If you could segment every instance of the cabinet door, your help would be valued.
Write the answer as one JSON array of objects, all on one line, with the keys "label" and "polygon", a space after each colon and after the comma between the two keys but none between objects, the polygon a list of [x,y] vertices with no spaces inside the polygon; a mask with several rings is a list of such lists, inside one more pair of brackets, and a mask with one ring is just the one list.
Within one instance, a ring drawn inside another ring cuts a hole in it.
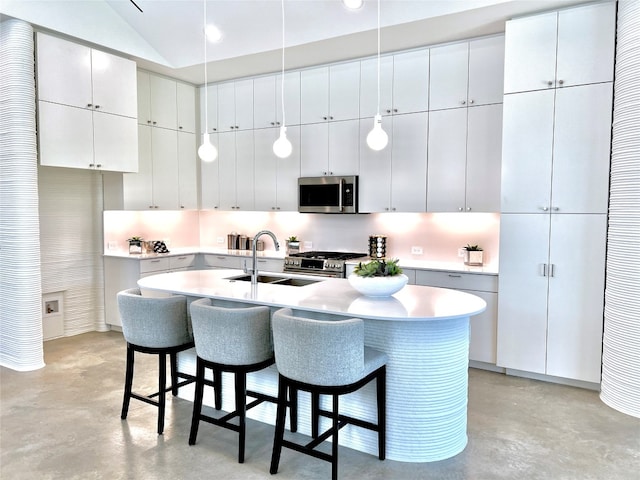
[{"label": "cabinet door", "polygon": [[40,165],[79,168],[88,168],[94,164],[93,143],[93,130],[92,111],[85,109],[76,108],[54,103],[40,101],[38,114],[40,127],[38,132],[39,152]]},{"label": "cabinet door", "polygon": [[506,213],[539,213],[545,209],[549,210],[552,160],[553,132],[554,90],[542,91],[505,95],[503,109],[502,181],[501,186],[501,212]]},{"label": "cabinet door", "polygon": [[466,106],[467,101],[469,46],[468,42],[463,42],[430,49],[430,59],[429,104],[429,110],[435,110]]},{"label": "cabinet door", "polygon": [[138,140],[137,136],[138,128],[136,118],[93,112],[94,162],[97,168],[110,171],[133,172],[138,171]]},{"label": "cabinet door", "polygon": [[152,177],[153,175],[152,154],[151,133],[151,127],[144,125],[138,125],[138,173],[124,173],[122,177],[123,187],[123,205],[125,210],[146,210],[153,207]]},{"label": "cabinet door", "polygon": [[177,100],[176,81],[150,74],[149,77],[150,86],[151,122],[153,126],[177,130]]},{"label": "cabinet door", "polygon": [[172,130],[157,128],[152,128],[151,132],[153,161],[153,200],[154,208],[166,210],[178,209],[179,205],[179,174],[178,161],[177,132]]},{"label": "cabinet door", "polygon": [[[206,87],[206,96],[205,93],[205,87],[199,87],[200,105],[200,134],[205,133],[206,126],[208,125],[208,133],[215,133],[218,129],[218,85],[210,85]],[[206,111],[207,118],[205,118],[205,113]]]},{"label": "cabinet door", "polygon": [[503,102],[504,82],[504,36],[497,36],[471,41],[469,43],[469,72],[468,105],[483,105]]},{"label": "cabinet door", "polygon": [[84,108],[93,103],[92,96],[91,71],[91,49],[87,47],[38,32],[36,36],[37,44],[36,52],[37,58],[37,74],[38,78],[37,87],[39,100]]},{"label": "cabinet door", "polygon": [[610,162],[612,99],[612,83],[603,83],[556,90],[554,143],[551,211],[562,213],[606,213],[608,208],[608,194]]},{"label": "cabinet door", "polygon": [[201,209],[219,209],[220,205],[219,167],[220,161],[220,146],[218,140],[219,136],[216,132],[215,134],[210,134],[210,140],[216,147],[218,149],[219,155],[217,160],[212,162],[202,162],[198,160],[200,164],[201,190]]},{"label": "cabinet door", "polygon": [[235,86],[234,82],[227,82],[218,85],[217,89],[218,111],[218,126],[219,132],[227,132],[234,131],[236,126],[235,95]]},{"label": "cabinet door", "polygon": [[359,97],[360,75],[360,61],[333,65],[330,67],[329,76],[329,119],[335,121],[354,119],[359,118]]},{"label": "cabinet door", "polygon": [[329,67],[322,67],[301,71],[301,124],[307,124],[327,121],[329,114]]},{"label": "cabinet door", "polygon": [[180,131],[178,134],[178,164],[179,172],[178,176],[179,180],[179,207],[182,209],[198,209],[197,166],[196,139],[195,134]]},{"label": "cabinet door", "polygon": [[284,109],[286,117],[284,120],[282,117],[282,107],[281,105],[282,87],[281,83],[282,75],[280,74],[276,76],[276,119],[277,125],[282,125],[286,121],[286,125],[300,125],[300,72],[285,72],[284,93]]},{"label": "cabinet door", "polygon": [[259,211],[272,211],[277,209],[277,162],[278,158],[273,152],[273,144],[277,138],[279,131],[275,128],[255,130],[254,135],[255,163],[255,197],[255,209]]},{"label": "cabinet door", "polygon": [[177,126],[179,131],[195,133],[195,89],[193,86],[177,82],[176,86],[177,104]]},{"label": "cabinet door", "polygon": [[303,124],[300,128],[301,164],[301,176],[316,176],[331,175],[328,164],[329,152],[329,145],[328,138],[329,127],[328,123]]},{"label": "cabinet door", "polygon": [[552,215],[549,264],[553,266],[552,275],[549,280],[548,324],[547,343],[547,374],[551,375],[596,383],[600,383],[603,321],[604,309],[604,276],[606,245],[606,232],[607,224],[606,215]]},{"label": "cabinet door", "polygon": [[137,119],[139,124],[148,125],[150,126],[152,121],[151,116],[151,94],[150,77],[149,73],[142,71],[137,71]]},{"label": "cabinet door", "polygon": [[467,108],[452,109],[429,112],[428,172],[427,195],[426,207],[428,212],[452,212],[465,210],[465,187],[467,144]]},{"label": "cabinet door", "polygon": [[497,352],[497,366],[544,374],[546,370],[547,313],[547,301],[548,277],[542,275],[542,266],[548,263],[550,215],[502,214],[500,225],[500,243]]},{"label": "cabinet door", "polygon": [[219,153],[217,161],[219,168],[219,204],[221,210],[236,210],[237,205],[236,196],[236,183],[237,179],[236,172],[236,143],[235,132],[225,132],[218,135],[218,151]]},{"label": "cabinet door", "polygon": [[235,84],[235,124],[236,130],[250,130],[254,128],[253,123],[253,118],[254,114],[253,109],[253,79],[247,79],[234,82]]},{"label": "cabinet door", "polygon": [[135,118],[137,117],[137,80],[136,65],[133,61],[93,49],[91,53],[92,57],[91,64],[94,108],[102,112],[110,113]]},{"label": "cabinet door", "polygon": [[616,16],[616,7],[615,2],[599,3],[560,11],[558,17],[557,68],[557,86],[566,86],[613,81],[613,73],[615,46]]},{"label": "cabinet door", "polygon": [[[366,143],[366,138],[372,126],[372,120],[364,119],[360,124],[360,164],[359,195],[359,209],[362,213],[385,212],[390,211],[391,197],[391,146],[387,145],[383,150],[377,151],[370,149]],[[382,126],[392,142],[392,133],[393,117],[382,117]]]},{"label": "cabinet door", "polygon": [[[360,118],[365,118],[374,117],[377,113],[378,103],[378,94],[377,57],[361,61],[360,94]],[[380,58],[380,113],[387,116],[393,112],[393,88],[394,66],[394,56],[385,56]]]},{"label": "cabinet door", "polygon": [[485,300],[487,306],[485,311],[470,318],[470,334],[469,359],[471,360],[493,364],[496,364],[497,332],[498,298],[498,293],[493,293],[478,291],[466,291],[469,293],[477,296]]},{"label": "cabinet door", "polygon": [[280,109],[280,104],[276,105],[276,77],[273,75],[254,79],[254,125],[256,129],[267,128],[276,126],[276,109]]},{"label": "cabinet door", "polygon": [[[427,111],[429,108],[429,101],[430,51],[427,49],[417,51],[398,54],[393,56],[393,103],[392,112],[401,114],[414,112]],[[381,108],[388,109],[385,104],[381,103]]]},{"label": "cabinet door", "polygon": [[505,66],[504,89],[505,93],[511,93],[552,88],[555,84],[557,21],[557,12],[552,12],[543,14],[506,21],[505,30]]},{"label": "cabinet door", "polygon": [[330,123],[328,127],[328,175],[357,175],[359,171],[359,120],[346,120],[348,121],[334,122]]},{"label": "cabinet door", "polygon": [[287,132],[288,137],[293,146],[292,154],[287,158],[282,159],[278,158],[277,163],[277,209],[281,211],[297,211],[298,207],[298,178],[300,175],[300,144],[300,126],[289,126]]},{"label": "cabinet door", "polygon": [[[393,116],[392,142],[390,146],[392,153],[391,186],[391,210],[402,212],[426,212],[427,147],[428,116],[426,112]],[[371,168],[367,164],[366,168]],[[387,177],[386,182],[390,182]]]},{"label": "cabinet door", "polygon": [[254,198],[254,191],[255,185],[254,178],[254,133],[252,129],[247,131],[240,131],[235,133],[236,141],[236,169],[237,195],[236,204],[238,209],[246,211],[253,210],[255,205]]},{"label": "cabinet door", "polygon": [[501,165],[502,155],[501,149],[502,141],[502,103],[468,108],[467,129],[466,192],[465,200],[466,210],[473,212],[500,212]]}]

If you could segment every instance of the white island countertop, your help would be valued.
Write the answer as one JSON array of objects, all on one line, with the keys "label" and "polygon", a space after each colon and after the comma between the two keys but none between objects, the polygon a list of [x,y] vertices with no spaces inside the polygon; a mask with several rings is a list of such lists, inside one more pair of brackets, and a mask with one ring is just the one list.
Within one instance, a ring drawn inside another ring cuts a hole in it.
[{"label": "white island countertop", "polygon": [[246,275],[240,270],[194,270],[155,275],[139,279],[138,284],[141,288],[196,297],[203,297],[276,307],[288,307],[301,310],[345,316],[384,320],[408,321],[453,319],[472,316],[482,312],[486,307],[485,301],[474,295],[449,289],[408,285],[391,297],[377,298],[364,296],[351,287],[348,280],[342,279],[279,274],[277,276],[315,280],[318,282],[303,286],[295,286],[261,283],[252,286],[249,281],[233,280],[233,277]]}]

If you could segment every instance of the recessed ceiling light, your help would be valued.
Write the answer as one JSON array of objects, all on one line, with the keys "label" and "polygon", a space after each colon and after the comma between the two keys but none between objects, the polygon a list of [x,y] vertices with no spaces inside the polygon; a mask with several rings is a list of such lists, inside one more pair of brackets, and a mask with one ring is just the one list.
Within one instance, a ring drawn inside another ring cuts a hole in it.
[{"label": "recessed ceiling light", "polygon": [[223,35],[219,28],[217,26],[213,25],[207,25],[205,31],[208,41],[213,43],[218,42],[222,39]]},{"label": "recessed ceiling light", "polygon": [[348,8],[354,10],[361,8],[364,2],[363,0],[342,0],[344,5]]}]

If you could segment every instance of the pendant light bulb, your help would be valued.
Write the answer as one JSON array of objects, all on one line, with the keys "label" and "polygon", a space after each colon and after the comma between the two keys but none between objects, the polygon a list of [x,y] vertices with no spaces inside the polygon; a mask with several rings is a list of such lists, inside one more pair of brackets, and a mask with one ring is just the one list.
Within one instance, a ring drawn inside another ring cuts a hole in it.
[{"label": "pendant light bulb", "polygon": [[292,144],[288,139],[286,135],[286,127],[281,125],[280,130],[280,135],[278,139],[274,142],[273,147],[273,151],[276,156],[280,158],[286,158],[290,156],[292,152]]},{"label": "pendant light bulb", "polygon": [[203,141],[202,145],[198,149],[198,155],[201,160],[205,162],[212,162],[218,157],[218,152],[215,146],[211,143],[209,134],[205,133],[203,136]]},{"label": "pendant light bulb", "polygon": [[377,114],[374,118],[374,125],[372,129],[368,134],[366,140],[367,144],[372,150],[379,151],[385,148],[388,143],[388,136],[386,132],[382,129],[381,120],[381,115]]}]

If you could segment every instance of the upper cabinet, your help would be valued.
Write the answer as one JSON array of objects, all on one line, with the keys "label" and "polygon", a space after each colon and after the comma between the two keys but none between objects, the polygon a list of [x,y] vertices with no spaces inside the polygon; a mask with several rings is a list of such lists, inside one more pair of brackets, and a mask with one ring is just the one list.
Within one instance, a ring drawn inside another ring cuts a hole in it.
[{"label": "upper cabinet", "polygon": [[138,90],[139,94],[138,113],[138,123],[146,125],[177,130],[177,98],[176,81],[155,75],[142,71],[138,71]]},{"label": "upper cabinet", "polygon": [[506,35],[509,39],[505,52],[505,78],[504,83],[505,93],[511,93],[602,82],[613,81],[613,62],[615,49],[616,7],[615,2],[586,5],[545,14],[511,20],[506,23]]},{"label": "upper cabinet", "polygon": [[303,154],[301,160],[300,176],[357,175],[359,170],[359,120],[348,120],[347,121],[302,125],[300,129],[300,144]]},{"label": "upper cabinet", "polygon": [[345,63],[301,71],[300,102],[300,112],[301,123],[305,124],[353,119],[359,118],[359,96],[360,74],[360,62]]},{"label": "upper cabinet", "polygon": [[[428,110],[429,61],[429,50],[427,49],[381,57],[380,62],[380,115],[403,114]],[[377,113],[378,91],[378,62],[376,57],[361,61],[360,92],[360,118],[372,117]]]},{"label": "upper cabinet", "polygon": [[218,132],[218,87],[216,83],[212,85],[204,86],[199,87],[200,109],[200,134],[207,133],[211,134]]},{"label": "upper cabinet", "polygon": [[477,105],[483,105],[502,102],[503,90],[504,50],[504,36],[497,36],[431,48],[431,70],[429,88],[430,103],[429,110],[436,110]]},{"label": "upper cabinet", "polygon": [[286,125],[296,125],[300,123],[300,72],[286,72],[284,85],[282,85],[282,75],[273,75],[261,77],[254,79],[254,129],[277,127],[283,125],[282,98],[282,93],[284,93],[284,110]]},{"label": "upper cabinet", "polygon": [[219,84],[217,90],[218,114],[218,128],[220,132],[225,132],[241,130],[249,130],[254,128],[253,117],[254,113],[253,106],[254,87],[252,79],[247,79]]},{"label": "upper cabinet", "polygon": [[196,120],[195,109],[196,104],[195,95],[195,89],[193,86],[178,82],[176,83],[177,125],[177,130],[190,133],[195,133],[196,129],[195,120]]},{"label": "upper cabinet", "polygon": [[136,98],[136,67],[135,62],[38,32],[37,37],[36,63],[37,71],[39,156],[41,165],[132,172],[138,169],[137,153]]}]

